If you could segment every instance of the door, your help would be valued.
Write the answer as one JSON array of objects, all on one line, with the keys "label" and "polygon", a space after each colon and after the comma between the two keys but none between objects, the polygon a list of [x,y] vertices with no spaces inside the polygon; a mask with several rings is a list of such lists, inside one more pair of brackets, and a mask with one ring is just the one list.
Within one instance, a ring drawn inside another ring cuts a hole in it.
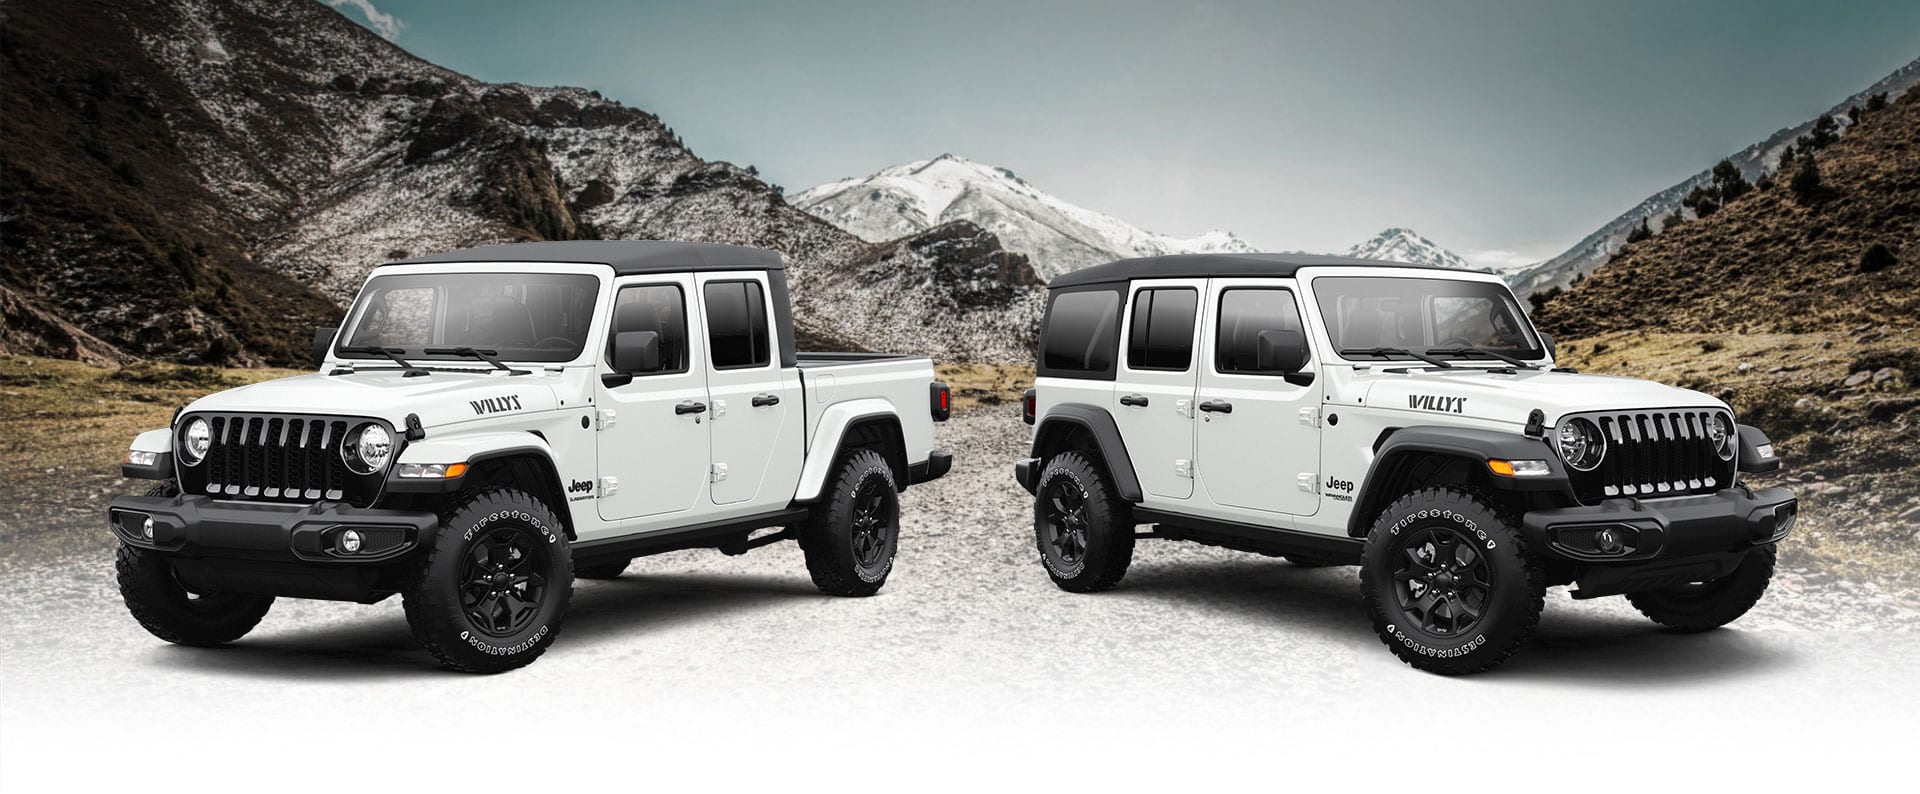
[{"label": "door", "polygon": [[[1290,384],[1277,372],[1263,372],[1257,368],[1258,339],[1262,331],[1289,330],[1304,332],[1300,307],[1290,281],[1240,279],[1211,281],[1206,336],[1208,361],[1200,376],[1196,400],[1198,476],[1209,499],[1218,506],[1302,516],[1312,515],[1318,508],[1320,440],[1318,426],[1320,392],[1313,387]],[[1310,359],[1306,371],[1313,371],[1318,365]]]},{"label": "door", "polygon": [[1197,311],[1206,280],[1154,280],[1134,283],[1122,337],[1125,344],[1110,411],[1121,434],[1144,492],[1151,497],[1185,501],[1192,496],[1195,423],[1192,408],[1197,382]]},{"label": "door", "polygon": [[707,387],[712,410],[711,495],[717,505],[776,503],[783,507],[792,497],[792,488],[779,489],[769,486],[774,481],[797,482],[803,455],[802,420],[796,418],[803,410],[797,370],[782,366],[772,327],[770,296],[764,272],[700,275],[708,357]]},{"label": "door", "polygon": [[[600,481],[594,484],[601,519],[610,521],[694,511],[702,503],[710,441],[706,418],[707,374],[699,347],[692,344],[689,330],[698,326],[691,298],[695,286],[691,276],[650,276],[617,283],[608,337],[602,341],[601,383],[597,386],[598,454]],[[611,367],[611,334],[629,331],[654,331],[661,336],[661,370],[650,373],[634,373],[627,383]]]}]

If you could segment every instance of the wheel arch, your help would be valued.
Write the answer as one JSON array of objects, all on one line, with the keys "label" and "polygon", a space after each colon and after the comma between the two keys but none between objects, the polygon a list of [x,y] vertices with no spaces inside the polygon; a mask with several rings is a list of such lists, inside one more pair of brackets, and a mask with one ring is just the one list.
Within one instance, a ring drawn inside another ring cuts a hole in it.
[{"label": "wheel arch", "polygon": [[444,502],[458,492],[480,488],[490,484],[512,486],[524,490],[547,506],[560,519],[569,540],[577,539],[576,527],[567,498],[567,491],[554,461],[551,447],[541,435],[529,432],[511,432],[431,439],[409,445],[402,453],[400,462],[420,462],[441,463],[464,461],[470,466],[468,472],[458,479],[449,481],[398,479],[390,475],[387,488],[389,494],[411,496],[417,502]]},{"label": "wheel arch", "polygon": [[[1375,453],[1348,519],[1347,534],[1351,537],[1364,537],[1381,511],[1407,492],[1437,485],[1458,485],[1503,494],[1508,501],[1517,503],[1516,515],[1522,512],[1533,494],[1571,494],[1565,466],[1544,440],[1515,433],[1481,429],[1435,426],[1388,428],[1375,442]],[[1520,478],[1495,476],[1485,467],[1488,459],[1546,459],[1550,472],[1547,476]]]},{"label": "wheel arch", "polygon": [[1040,461],[1038,468],[1043,469],[1047,460],[1062,452],[1078,449],[1087,449],[1098,455],[1113,481],[1116,495],[1124,501],[1135,503],[1142,501],[1142,489],[1122,436],[1110,412],[1098,406],[1076,403],[1067,403],[1050,407],[1036,429],[1031,454]]},{"label": "wheel arch", "polygon": [[[794,502],[807,502],[818,499],[838,462],[848,450],[860,448],[874,448],[886,460],[896,479],[896,487],[904,492],[909,483],[909,463],[907,459],[904,431],[898,412],[889,401],[878,399],[866,399],[837,404],[828,408],[810,445],[794,498]],[[820,454],[825,450],[831,450],[831,454]]]}]

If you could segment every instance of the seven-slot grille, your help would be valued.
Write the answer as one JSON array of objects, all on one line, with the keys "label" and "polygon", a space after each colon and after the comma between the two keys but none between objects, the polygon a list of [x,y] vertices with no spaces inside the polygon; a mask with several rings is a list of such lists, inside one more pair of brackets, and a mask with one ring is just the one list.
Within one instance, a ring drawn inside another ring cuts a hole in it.
[{"label": "seven-slot grille", "polygon": [[344,499],[359,502],[370,492],[369,476],[355,474],[346,467],[341,452],[347,433],[367,420],[281,415],[202,415],[211,425],[212,444],[204,461],[182,471],[198,482],[184,483],[188,491],[228,498],[256,501],[307,502]]},{"label": "seven-slot grille", "polygon": [[1573,472],[1576,495],[1584,501],[1623,496],[1652,497],[1710,493],[1731,485],[1733,461],[1720,458],[1708,433],[1709,422],[1721,411],[1693,409],[1686,410],[1611,412],[1583,416],[1597,424],[1606,439],[1607,449],[1601,465],[1591,472]]}]

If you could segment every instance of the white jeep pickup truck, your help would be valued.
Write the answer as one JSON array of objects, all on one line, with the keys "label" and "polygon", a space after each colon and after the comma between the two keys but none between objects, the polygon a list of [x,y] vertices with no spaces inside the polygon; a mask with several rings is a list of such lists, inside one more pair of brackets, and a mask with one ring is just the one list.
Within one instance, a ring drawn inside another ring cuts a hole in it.
[{"label": "white jeep pickup truck", "polygon": [[891,571],[899,537],[899,494],[949,471],[951,456],[934,448],[934,423],[948,417],[950,396],[925,357],[797,353],[782,258],[773,251],[716,244],[612,241],[533,243],[476,248],[382,265],[374,270],[347,315],[343,331],[321,330],[313,342],[319,372],[206,395],[134,441],[122,470],[127,476],[162,481],[145,496],[113,499],[109,518],[119,540],[118,579],[127,607],[145,628],[167,641],[202,646],[238,640],[259,622],[277,596],[374,603],[399,592],[415,638],[446,667],[473,672],[498,672],[530,663],[554,640],[567,611],[575,578],[616,578],[635,556],[699,547],[737,554],[779,540],[798,539],[814,583],[827,594],[875,594]]},{"label": "white jeep pickup truck", "polygon": [[1738,473],[1775,471],[1781,464],[1759,429],[1736,425],[1729,406],[1705,394],[1634,379],[1579,374],[1553,366],[1553,339],[1535,330],[1506,286],[1494,275],[1334,257],[1251,254],[1175,256],[1122,260],[1053,279],[1026,419],[1036,424],[1030,457],[1016,464],[1016,479],[1035,496],[1035,540],[1046,571],[1061,589],[1082,592],[1113,588],[1126,573],[1137,538],[1182,539],[1284,557],[1300,565],[1356,564],[1375,630],[1394,654],[1417,668],[1449,675],[1487,670],[1511,655],[1535,626],[1547,586],[1575,584],[1575,599],[1622,594],[1651,620],[1682,630],[1707,630],[1737,619],[1757,602],[1772,576],[1776,547],[1795,523],[1797,501],[1786,489],[1752,490]]}]

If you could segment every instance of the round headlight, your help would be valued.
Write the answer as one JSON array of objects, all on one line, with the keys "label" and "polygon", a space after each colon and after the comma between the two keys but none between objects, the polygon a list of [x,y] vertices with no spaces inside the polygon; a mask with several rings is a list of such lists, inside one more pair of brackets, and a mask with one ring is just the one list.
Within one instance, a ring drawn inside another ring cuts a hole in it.
[{"label": "round headlight", "polygon": [[1735,453],[1735,434],[1730,419],[1724,414],[1715,413],[1708,422],[1706,431],[1717,455],[1723,460],[1731,460]]},{"label": "round headlight", "polygon": [[1606,454],[1606,441],[1598,426],[1591,421],[1583,418],[1575,418],[1562,423],[1557,434],[1557,448],[1562,459],[1571,467],[1580,471],[1591,471],[1600,464]]},{"label": "round headlight", "polygon": [[351,433],[342,449],[342,455],[349,468],[360,474],[372,474],[384,468],[390,460],[392,449],[392,440],[390,434],[381,425],[369,423],[360,426]]},{"label": "round headlight", "polygon": [[183,435],[183,443],[180,449],[180,458],[186,465],[195,465],[202,461],[209,452],[211,444],[211,427],[205,418],[194,418],[188,425]]}]

